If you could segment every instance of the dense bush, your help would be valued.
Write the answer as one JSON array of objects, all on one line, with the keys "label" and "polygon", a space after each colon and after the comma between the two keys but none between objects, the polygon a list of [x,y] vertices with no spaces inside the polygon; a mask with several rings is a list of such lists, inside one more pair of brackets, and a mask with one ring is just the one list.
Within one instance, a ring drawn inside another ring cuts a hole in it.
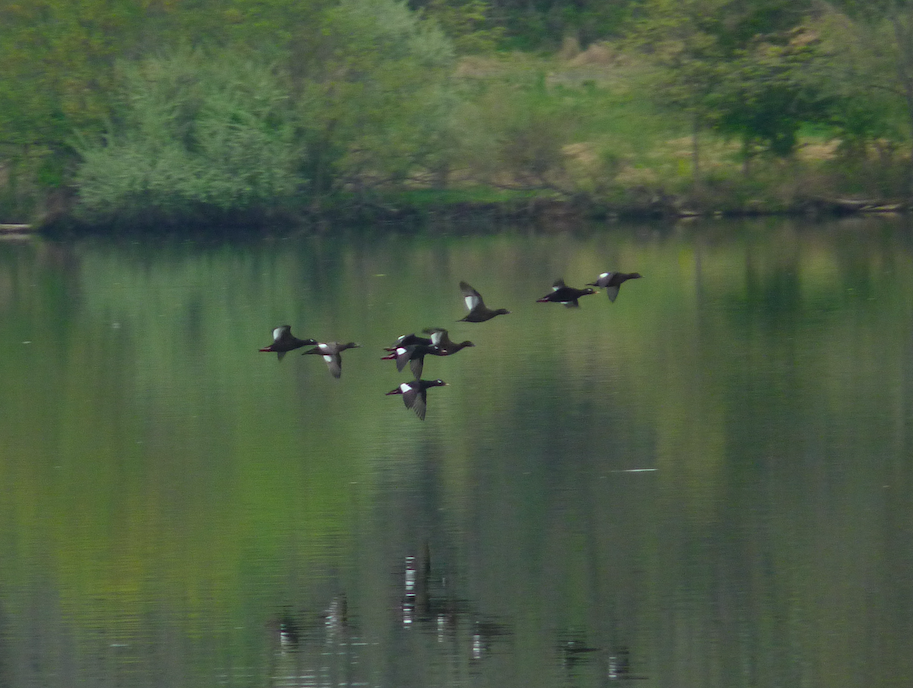
[{"label": "dense bush", "polygon": [[[550,26],[602,11],[592,1],[565,8],[558,3],[475,0],[413,0],[413,9],[400,0],[200,0],[193,4],[41,0],[0,9],[0,214],[0,220],[46,219],[76,194],[78,215],[90,223],[207,220],[384,206],[394,197],[450,197],[458,189],[473,198],[507,190],[624,204],[627,198],[707,197],[714,188],[739,189],[730,195],[756,207],[758,198],[797,198],[812,186],[821,197],[866,189],[913,189],[908,153],[913,109],[913,16],[892,5],[850,15],[806,0],[633,0],[606,5],[604,16],[636,15],[628,41],[588,46],[583,32],[566,31],[561,58],[525,53],[486,54],[502,34],[520,41],[502,22],[522,12],[543,31],[540,46],[560,37]],[[819,157],[803,155],[811,142]]]},{"label": "dense bush", "polygon": [[319,17],[323,29],[307,63],[295,74],[238,51],[183,49],[166,56],[122,64],[112,120],[102,138],[84,138],[78,147],[83,160],[75,181],[79,196],[79,214],[88,221],[100,222],[201,217],[250,212],[263,208],[320,208],[343,192],[363,195],[378,184],[389,185],[438,168],[456,140],[453,128],[454,95],[449,83],[454,56],[450,42],[434,27],[394,0],[343,0]]},{"label": "dense bush", "polygon": [[152,59],[124,66],[116,116],[102,141],[85,141],[79,146],[83,161],[75,179],[80,198],[79,211],[84,218],[96,221],[131,220],[147,217],[150,211],[164,219],[211,210],[215,212],[245,211],[255,206],[280,203],[292,196],[298,184],[293,133],[287,90],[276,70],[251,60],[225,55],[215,58],[199,50],[185,50],[169,57]]}]

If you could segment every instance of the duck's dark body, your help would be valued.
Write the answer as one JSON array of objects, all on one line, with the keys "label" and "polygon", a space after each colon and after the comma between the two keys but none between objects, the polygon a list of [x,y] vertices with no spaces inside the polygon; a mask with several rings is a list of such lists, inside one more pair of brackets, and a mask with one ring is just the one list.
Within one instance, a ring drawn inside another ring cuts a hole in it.
[{"label": "duck's dark body", "polygon": [[538,299],[537,302],[547,303],[549,302],[560,303],[568,307],[579,307],[578,299],[583,296],[594,294],[596,291],[591,288],[580,289],[569,287],[565,284],[563,279],[559,279],[554,283],[552,292]]},{"label": "duck's dark body", "polygon": [[314,354],[321,355],[325,361],[331,374],[336,378],[341,378],[341,352],[347,349],[354,348],[358,348],[360,345],[353,342],[347,343],[328,342],[324,343],[318,343],[316,347],[302,353],[302,355]]},{"label": "duck's dark body", "polygon": [[450,340],[448,330],[441,328],[430,328],[423,331],[431,335],[431,345],[428,349],[427,353],[438,356],[448,356],[458,352],[464,348],[475,346],[473,342],[467,340],[457,343]]},{"label": "duck's dark body", "polygon": [[291,334],[289,325],[283,325],[273,329],[273,343],[258,350],[261,352],[274,352],[278,354],[278,360],[281,361],[285,354],[290,351],[308,345],[314,345],[318,343],[315,339],[299,339]]},{"label": "duck's dark body", "polygon": [[637,279],[643,277],[638,273],[605,272],[601,274],[594,283],[588,283],[589,286],[594,286],[606,289],[606,293],[610,301],[614,302],[618,295],[620,286],[624,282],[631,279]]},{"label": "duck's dark body", "polygon": [[429,353],[432,346],[429,339],[429,345],[419,344],[415,344],[395,347],[389,355],[382,357],[382,360],[396,360],[397,371],[402,371],[408,362],[412,372],[416,379],[420,378],[423,368],[424,356]]},{"label": "duck's dark body", "polygon": [[414,333],[400,336],[393,345],[394,346],[384,348],[387,351],[396,351],[397,348],[418,345],[430,346],[432,342],[431,338],[424,337],[423,337]]},{"label": "duck's dark body", "polygon": [[409,335],[399,338],[405,342],[412,341],[417,343],[407,344],[401,344],[395,347],[389,355],[382,357],[382,360],[396,360],[397,370],[402,371],[408,362],[415,379],[420,379],[423,369],[425,355],[444,356],[449,356],[467,347],[476,346],[469,340],[457,343],[450,340],[447,330],[442,328],[430,328],[423,331],[432,335],[430,339],[424,338],[414,335]]},{"label": "duck's dark body", "polygon": [[403,383],[398,387],[385,394],[390,395],[402,395],[405,406],[413,410],[420,420],[424,420],[426,414],[427,388],[446,385],[447,383],[439,379],[435,380],[421,380],[417,379],[410,382]]},{"label": "duck's dark body", "polygon": [[490,309],[485,305],[480,293],[464,281],[460,281],[460,288],[463,295],[466,306],[469,312],[464,318],[460,319],[460,321],[477,323],[484,322],[493,318],[498,315],[511,313],[506,309],[502,308],[496,309]]}]

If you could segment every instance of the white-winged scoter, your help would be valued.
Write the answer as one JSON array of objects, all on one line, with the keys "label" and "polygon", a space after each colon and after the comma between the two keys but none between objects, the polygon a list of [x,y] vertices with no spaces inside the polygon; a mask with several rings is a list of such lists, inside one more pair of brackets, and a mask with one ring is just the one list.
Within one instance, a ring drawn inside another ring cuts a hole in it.
[{"label": "white-winged scoter", "polygon": [[388,395],[402,395],[405,406],[412,409],[416,414],[420,420],[424,420],[426,413],[427,389],[431,387],[442,386],[448,385],[443,380],[438,379],[434,380],[415,380],[403,383],[398,387],[385,394]]},{"label": "white-winged scoter", "polygon": [[602,287],[606,289],[606,293],[610,301],[614,302],[618,296],[620,285],[624,282],[631,279],[637,279],[643,277],[638,273],[623,273],[614,271],[602,273],[594,283],[586,283],[590,286]]},{"label": "white-winged scoter", "polygon": [[273,329],[273,343],[258,350],[261,352],[277,352],[280,362],[287,352],[308,345],[314,345],[318,343],[315,339],[300,339],[291,334],[289,325],[283,325]]}]

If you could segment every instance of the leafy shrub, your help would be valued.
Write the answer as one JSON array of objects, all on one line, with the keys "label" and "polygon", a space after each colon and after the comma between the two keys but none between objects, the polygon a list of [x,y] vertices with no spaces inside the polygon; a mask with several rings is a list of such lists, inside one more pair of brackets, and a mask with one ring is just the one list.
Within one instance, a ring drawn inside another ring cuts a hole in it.
[{"label": "leafy shrub", "polygon": [[247,210],[255,206],[290,198],[299,182],[295,172],[297,160],[286,92],[279,74],[270,66],[226,55],[212,56],[200,51],[181,51],[170,57],[150,59],[122,67],[122,91],[116,115],[102,141],[83,141],[78,147],[84,161],[76,176],[80,215],[94,221],[133,220],[149,216],[150,211],[166,219],[210,210],[219,213]]}]

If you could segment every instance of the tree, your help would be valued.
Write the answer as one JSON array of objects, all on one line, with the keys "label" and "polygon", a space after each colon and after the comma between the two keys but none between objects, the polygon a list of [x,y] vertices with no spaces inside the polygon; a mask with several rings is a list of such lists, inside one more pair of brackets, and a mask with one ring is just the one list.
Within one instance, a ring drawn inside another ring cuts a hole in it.
[{"label": "tree", "polygon": [[343,0],[315,18],[319,29],[304,28],[311,40],[307,52],[295,52],[295,32],[289,33],[287,54],[302,59],[292,69],[245,53],[240,47],[181,49],[166,57],[123,62],[119,70],[121,85],[104,138],[84,137],[80,152],[84,160],[76,178],[83,215],[98,221],[149,217],[219,219],[227,213],[252,213],[294,199],[319,211],[345,194],[363,201],[374,187],[401,184],[416,174],[440,171],[457,141],[451,123],[455,97],[449,81],[453,63],[453,46],[433,23],[424,21],[396,0]]},{"label": "tree", "polygon": [[759,38],[734,54],[720,80],[708,95],[707,103],[711,108],[708,120],[717,131],[738,137],[742,141],[743,157],[747,162],[758,150],[781,157],[791,156],[797,146],[799,130],[804,123],[823,123],[829,120],[831,99],[815,78],[811,65],[818,57],[818,39],[814,33],[800,27],[785,35]]},{"label": "tree", "polygon": [[266,64],[225,52],[215,53],[198,50],[182,50],[167,58],[154,58],[122,65],[122,83],[114,118],[102,141],[85,137],[79,151],[83,160],[75,179],[80,201],[78,209],[82,216],[96,222],[156,222],[258,212],[262,207],[281,206],[297,189],[295,148],[286,86],[280,72]]},{"label": "tree", "polygon": [[[831,7],[819,17],[817,26],[826,60],[820,66],[818,78],[832,94],[837,105],[834,109],[834,123],[843,142],[844,151],[863,157],[869,144],[876,141],[913,141],[913,3],[903,0],[889,0],[867,3],[843,0],[841,9]],[[913,197],[913,163],[908,168],[907,193]]]},{"label": "tree", "polygon": [[302,170],[312,201],[318,206],[329,196],[345,189],[362,195],[374,185],[402,181],[417,170],[437,168],[453,143],[451,120],[455,96],[449,82],[454,60],[453,46],[434,23],[425,21],[396,0],[343,0],[322,15],[322,37],[313,51],[312,61],[304,68],[298,107],[301,139],[305,148]]},{"label": "tree", "polygon": [[760,151],[782,156],[790,155],[796,146],[798,129],[804,122],[826,118],[827,101],[810,77],[810,66],[817,57],[817,37],[802,27],[801,4],[773,0],[748,5],[731,0],[648,0],[644,7],[644,14],[631,33],[634,44],[657,66],[655,81],[657,96],[662,104],[687,115],[693,123],[693,169],[695,181],[700,177],[698,132],[705,127],[740,138],[746,161]]}]

